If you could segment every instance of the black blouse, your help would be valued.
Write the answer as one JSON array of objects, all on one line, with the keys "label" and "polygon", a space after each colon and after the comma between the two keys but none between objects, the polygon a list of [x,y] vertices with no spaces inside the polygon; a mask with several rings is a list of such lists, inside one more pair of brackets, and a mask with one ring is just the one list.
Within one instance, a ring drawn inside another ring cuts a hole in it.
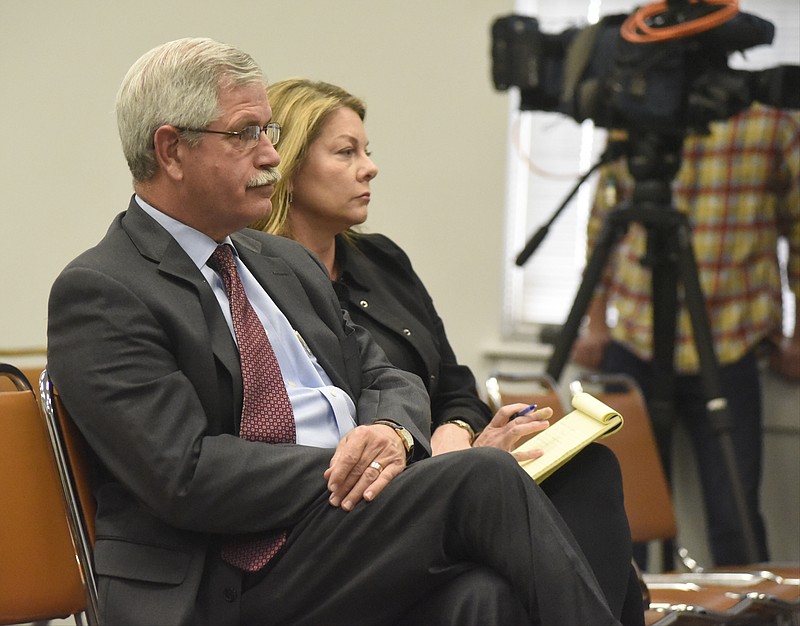
[{"label": "black blouse", "polygon": [[431,397],[432,430],[448,420],[460,419],[469,423],[476,432],[482,430],[491,418],[491,411],[478,395],[474,376],[468,367],[459,364],[447,339],[442,321],[436,311],[431,298],[403,250],[387,237],[377,234],[366,234],[347,240],[341,236],[337,238],[336,256],[340,277],[334,284],[342,307],[348,311],[353,321],[369,330],[395,366],[418,375],[424,382]]}]

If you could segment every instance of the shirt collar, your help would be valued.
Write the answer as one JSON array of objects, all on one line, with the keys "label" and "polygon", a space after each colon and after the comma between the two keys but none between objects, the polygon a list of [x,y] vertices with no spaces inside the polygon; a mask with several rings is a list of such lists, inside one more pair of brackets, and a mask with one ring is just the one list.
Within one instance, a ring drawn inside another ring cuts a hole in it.
[{"label": "shirt collar", "polygon": [[[144,201],[139,195],[135,195],[136,202],[146,213],[160,224],[176,241],[192,260],[198,268],[202,268],[219,244],[214,240],[203,233],[175,219]],[[228,243],[236,250],[229,236],[222,243]]]}]

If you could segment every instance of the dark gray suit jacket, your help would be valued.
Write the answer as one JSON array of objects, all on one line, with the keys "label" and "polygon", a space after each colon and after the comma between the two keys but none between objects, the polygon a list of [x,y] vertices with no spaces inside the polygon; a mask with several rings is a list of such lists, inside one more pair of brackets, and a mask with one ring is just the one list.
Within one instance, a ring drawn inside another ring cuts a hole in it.
[{"label": "dark gray suit jacket", "polygon": [[[96,456],[97,539],[95,557],[100,586],[101,611],[109,623],[187,623],[197,619],[196,606],[212,606],[217,600],[202,597],[206,586],[200,584],[210,550],[223,535],[292,527],[327,490],[323,475],[333,450],[289,444],[270,445],[245,441],[236,436],[242,401],[241,373],[235,345],[210,285],[172,237],[132,200],[127,211],[116,217],[102,241],[69,264],[55,281],[50,295],[48,329],[48,369],[67,407]],[[359,424],[368,424],[378,418],[390,418],[409,428],[417,442],[417,456],[429,455],[430,403],[420,379],[392,367],[366,331],[348,322],[321,263],[301,246],[291,241],[248,230],[232,236],[241,258],[304,339],[335,384],[349,393],[356,404]]]}]

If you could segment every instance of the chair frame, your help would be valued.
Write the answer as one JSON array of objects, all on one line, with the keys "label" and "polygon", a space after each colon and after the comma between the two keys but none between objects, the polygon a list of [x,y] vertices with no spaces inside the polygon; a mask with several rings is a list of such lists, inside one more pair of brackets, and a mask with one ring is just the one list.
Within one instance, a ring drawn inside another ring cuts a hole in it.
[{"label": "chair frame", "polygon": [[18,391],[33,391],[30,383],[23,372],[14,366],[4,363],[0,363],[0,373],[10,379]]},{"label": "chair frame", "polygon": [[45,368],[39,379],[39,387],[42,411],[50,438],[68,514],[69,528],[75,546],[77,558],[86,593],[87,603],[85,613],[89,626],[99,625],[98,612],[98,595],[93,560],[93,546],[85,518],[85,513],[79,497],[75,476],[72,465],[69,447],[65,441],[64,428],[75,429],[68,415],[58,409],[57,392]]},{"label": "chair frame", "polygon": [[[534,400],[542,406],[551,406],[555,412],[553,422],[565,414],[565,407],[564,400],[557,384],[551,376],[544,372],[531,372],[517,373],[493,371],[485,381],[486,402],[495,413],[500,407],[510,402],[509,398],[516,402],[523,397],[527,400]],[[503,392],[501,388],[502,383],[517,385],[527,384],[538,387],[538,391],[508,394]],[[552,398],[552,402],[548,402],[547,398]],[[556,402],[555,406],[551,405]]]}]

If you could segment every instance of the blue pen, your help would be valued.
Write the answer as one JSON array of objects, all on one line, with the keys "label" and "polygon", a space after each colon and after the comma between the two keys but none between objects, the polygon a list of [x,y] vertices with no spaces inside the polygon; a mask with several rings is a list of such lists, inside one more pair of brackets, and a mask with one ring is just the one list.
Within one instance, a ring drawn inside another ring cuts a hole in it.
[{"label": "blue pen", "polygon": [[530,405],[524,409],[519,411],[512,415],[511,419],[513,419],[517,417],[523,416],[533,411],[537,408],[537,404],[534,404]]}]

